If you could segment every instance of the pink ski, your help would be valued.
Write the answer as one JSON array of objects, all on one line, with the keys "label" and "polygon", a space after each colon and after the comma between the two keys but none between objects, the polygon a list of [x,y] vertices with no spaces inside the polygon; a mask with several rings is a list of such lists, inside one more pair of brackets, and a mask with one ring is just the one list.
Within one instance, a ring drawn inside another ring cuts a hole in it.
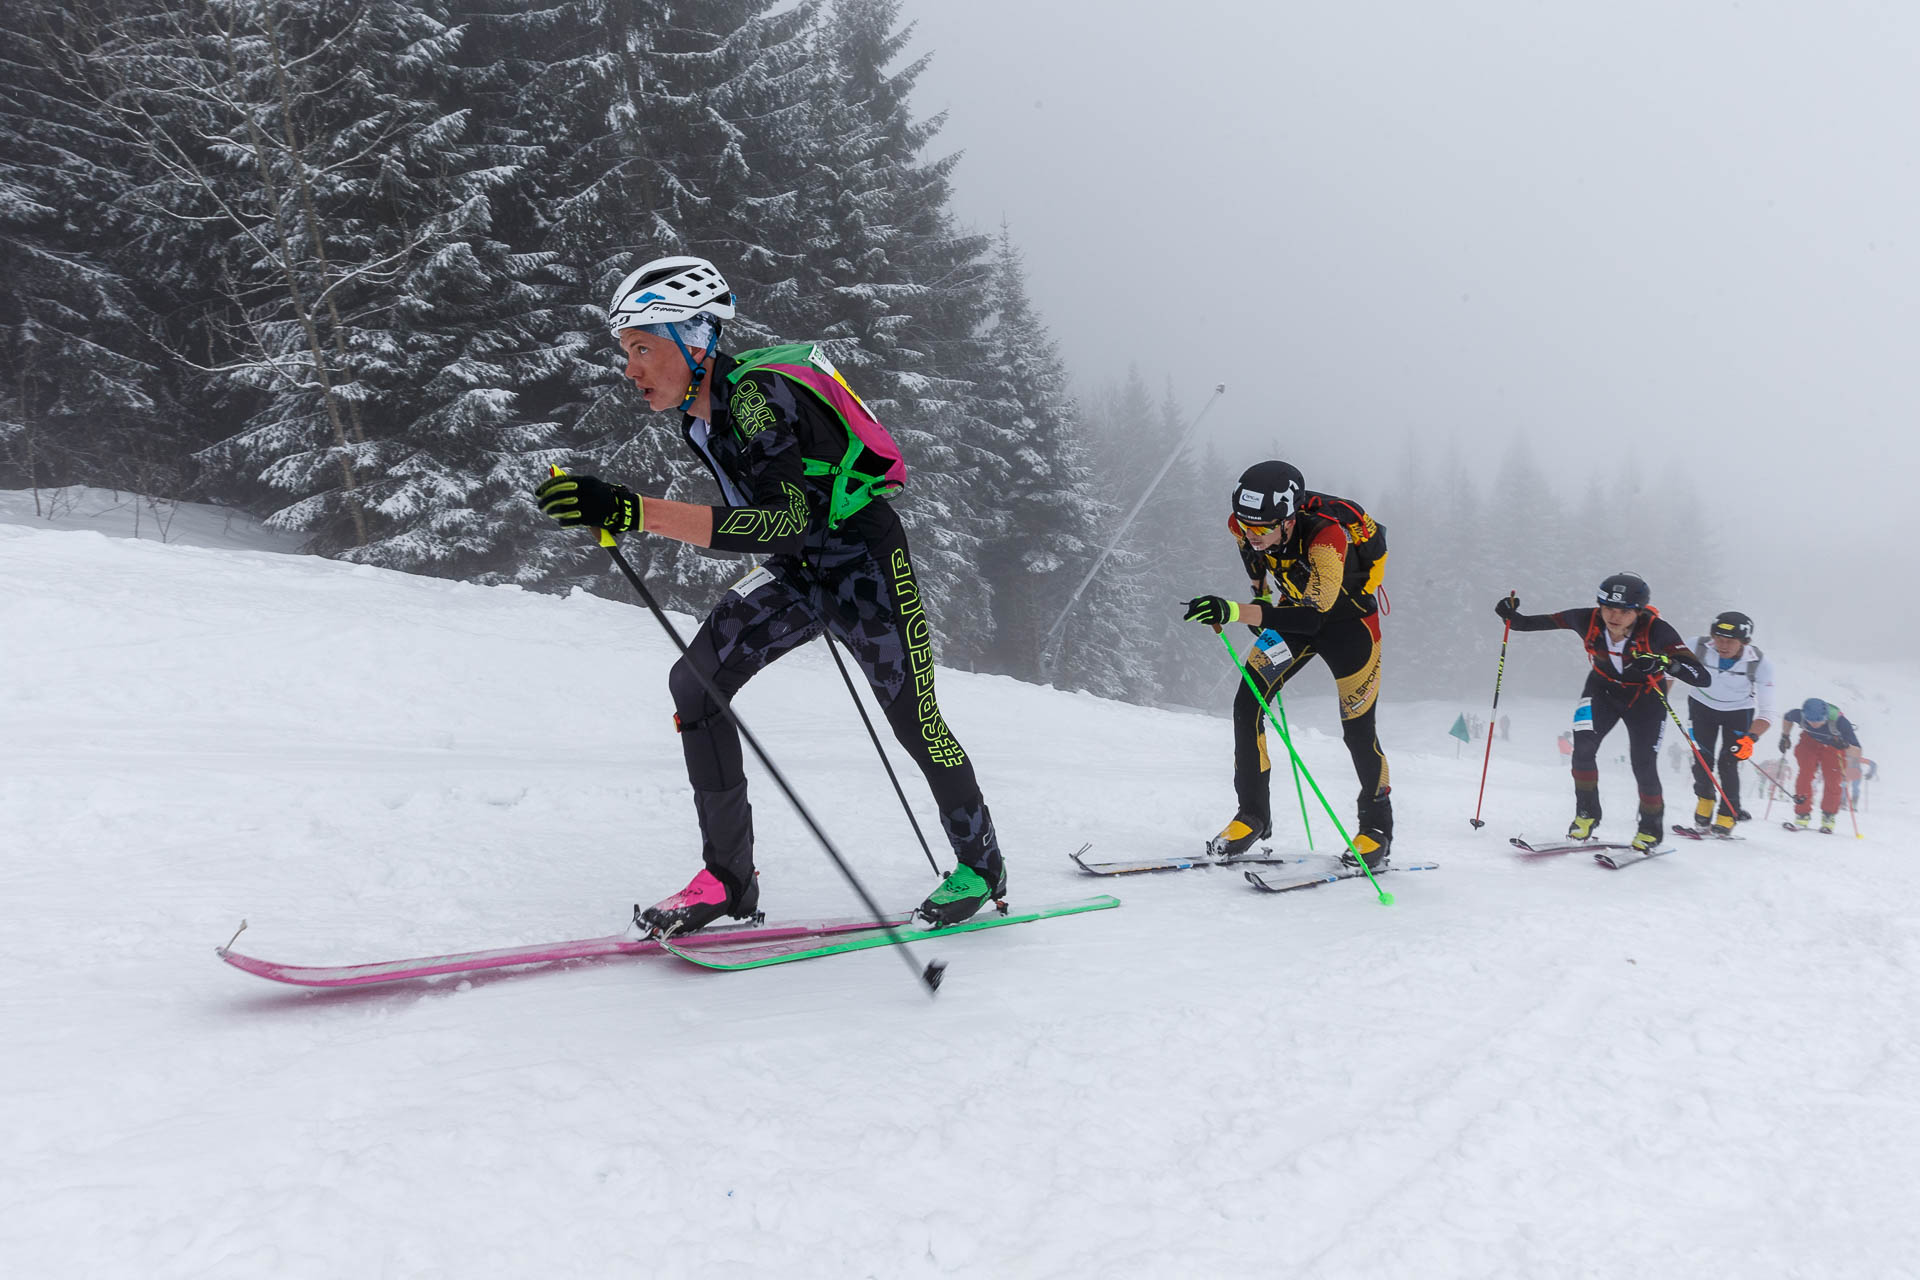
[{"label": "pink ski", "polygon": [[[320,988],[344,988],[520,966],[546,965],[566,961],[659,953],[661,942],[622,933],[603,937],[391,961],[335,966],[292,965],[256,958],[232,950],[230,945],[216,948],[216,955],[236,969],[277,982]],[[707,945],[734,947],[744,943],[762,943],[874,929],[875,923],[870,916],[768,926],[747,924],[715,927],[675,941],[681,951],[697,952]],[[901,912],[889,921],[897,928],[906,926],[911,914]]]}]

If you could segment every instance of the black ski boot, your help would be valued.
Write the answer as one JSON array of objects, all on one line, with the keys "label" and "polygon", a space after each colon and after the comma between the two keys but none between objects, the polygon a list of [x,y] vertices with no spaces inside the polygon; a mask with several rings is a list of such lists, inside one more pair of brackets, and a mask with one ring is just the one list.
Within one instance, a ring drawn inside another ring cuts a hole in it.
[{"label": "black ski boot", "polygon": [[1229,858],[1248,852],[1258,841],[1269,839],[1273,831],[1270,818],[1261,818],[1243,811],[1237,814],[1218,835],[1208,842],[1207,855],[1217,858]]},{"label": "black ski boot", "polygon": [[1352,848],[1342,854],[1340,860],[1342,867],[1358,871],[1363,858],[1367,870],[1373,872],[1387,869],[1390,857],[1391,837],[1385,832],[1375,829],[1365,829],[1354,837]]}]

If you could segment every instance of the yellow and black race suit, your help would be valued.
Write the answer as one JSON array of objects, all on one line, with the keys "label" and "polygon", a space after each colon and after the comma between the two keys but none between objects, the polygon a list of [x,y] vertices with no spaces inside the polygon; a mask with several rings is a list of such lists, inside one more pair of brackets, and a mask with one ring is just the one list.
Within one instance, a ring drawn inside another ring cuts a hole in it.
[{"label": "yellow and black race suit", "polygon": [[[1375,716],[1381,673],[1381,586],[1386,560],[1385,530],[1355,502],[1310,492],[1303,498],[1291,537],[1264,552],[1252,547],[1237,518],[1228,519],[1256,596],[1263,601],[1259,617],[1246,620],[1257,629],[1278,632],[1291,656],[1276,666],[1264,648],[1255,647],[1247,668],[1268,700],[1316,655],[1326,661],[1338,689],[1343,737],[1353,761],[1359,785],[1359,828],[1390,839],[1392,826],[1389,769],[1376,735]],[[1235,701],[1235,786],[1240,813],[1270,821],[1270,766],[1263,712],[1243,681]]]}]

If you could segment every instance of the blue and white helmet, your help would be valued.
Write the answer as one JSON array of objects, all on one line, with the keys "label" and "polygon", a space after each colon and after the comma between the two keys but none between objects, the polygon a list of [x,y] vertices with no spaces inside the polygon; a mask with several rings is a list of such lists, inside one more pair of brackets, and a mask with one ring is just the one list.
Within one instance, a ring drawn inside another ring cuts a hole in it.
[{"label": "blue and white helmet", "polygon": [[616,290],[609,306],[608,325],[616,340],[624,329],[677,322],[703,313],[719,320],[732,319],[736,313],[734,293],[717,268],[706,259],[688,256],[671,256],[653,260],[628,275]]}]

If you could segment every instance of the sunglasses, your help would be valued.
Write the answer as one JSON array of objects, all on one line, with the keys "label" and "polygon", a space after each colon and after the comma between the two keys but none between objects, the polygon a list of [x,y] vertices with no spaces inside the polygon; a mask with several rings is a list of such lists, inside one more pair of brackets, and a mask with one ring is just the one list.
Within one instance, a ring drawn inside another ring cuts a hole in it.
[{"label": "sunglasses", "polygon": [[1281,527],[1284,522],[1264,524],[1252,523],[1240,519],[1240,526],[1243,532],[1250,536],[1263,536]]}]

